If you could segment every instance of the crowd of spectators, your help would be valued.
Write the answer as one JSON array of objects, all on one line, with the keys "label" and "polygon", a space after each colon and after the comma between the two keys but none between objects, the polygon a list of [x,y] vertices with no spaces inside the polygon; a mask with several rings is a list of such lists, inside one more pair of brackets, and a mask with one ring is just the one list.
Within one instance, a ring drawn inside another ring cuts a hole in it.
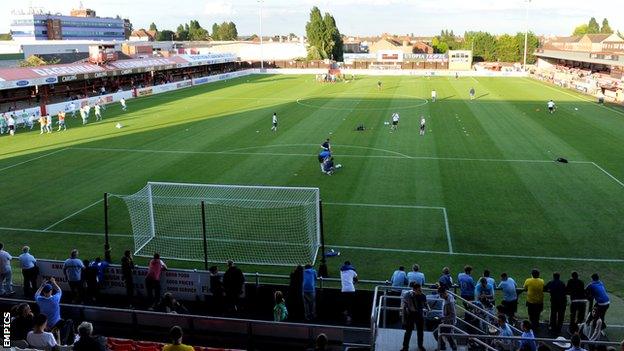
[{"label": "crowd of spectators", "polygon": [[573,89],[599,98],[606,99],[620,103],[624,102],[624,81],[613,77],[603,72],[596,72],[586,68],[570,67],[562,65],[554,65],[548,68],[540,68],[532,71],[534,78],[554,84],[561,87]]}]

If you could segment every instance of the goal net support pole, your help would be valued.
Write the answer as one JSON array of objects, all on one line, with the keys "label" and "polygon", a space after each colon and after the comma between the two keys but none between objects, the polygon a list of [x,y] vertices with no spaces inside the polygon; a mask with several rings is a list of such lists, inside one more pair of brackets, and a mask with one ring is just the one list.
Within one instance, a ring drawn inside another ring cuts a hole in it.
[{"label": "goal net support pole", "polygon": [[105,261],[109,262],[110,263],[112,262],[111,255],[111,249],[109,239],[109,224],[108,220],[109,216],[108,210],[109,206],[108,201],[108,193],[104,193],[103,203],[104,207],[104,232],[105,236],[104,253]]}]

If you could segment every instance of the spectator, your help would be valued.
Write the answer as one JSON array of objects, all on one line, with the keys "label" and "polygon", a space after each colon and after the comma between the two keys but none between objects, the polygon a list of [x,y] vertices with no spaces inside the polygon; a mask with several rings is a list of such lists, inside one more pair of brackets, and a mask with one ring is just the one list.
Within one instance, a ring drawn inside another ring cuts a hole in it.
[{"label": "spectator", "polygon": [[29,253],[30,249],[27,245],[22,248],[22,254],[20,254],[18,258],[20,263],[21,268],[23,277],[23,286],[24,296],[27,298],[34,299],[34,293],[37,289],[37,279],[39,272],[39,270],[36,264],[36,260],[34,256]]},{"label": "spectator", "polygon": [[97,278],[97,267],[90,265],[89,260],[82,260],[83,264],[85,267],[82,275],[83,281],[86,286],[86,288],[83,300],[87,303],[95,302],[97,298],[98,293]]},{"label": "spectator", "polygon": [[475,288],[475,292],[474,293],[478,300],[487,300],[489,304],[494,305],[494,288],[488,283],[487,278],[484,277],[480,278],[479,283]]},{"label": "spectator", "polygon": [[307,349],[309,351],[329,351],[330,349],[328,346],[329,341],[327,335],[323,333],[320,333],[315,339],[315,344],[313,348]]},{"label": "spectator", "polygon": [[316,318],[316,293],[316,286],[317,272],[310,264],[306,264],[305,268],[303,272],[303,282],[302,287],[303,293],[304,313],[304,317],[307,322]]},{"label": "spectator", "polygon": [[[468,301],[475,301],[475,282],[471,275],[472,267],[468,265],[465,265],[463,273],[458,274],[458,282],[460,289],[460,297]],[[468,304],[463,304],[466,306]]]},{"label": "spectator", "polygon": [[62,295],[62,291],[53,277],[48,281],[44,281],[35,294],[35,300],[42,314],[46,315],[50,327],[55,327],[58,322],[61,321],[60,310],[60,302]]},{"label": "spectator", "polygon": [[68,283],[70,287],[72,295],[72,301],[75,303],[80,303],[82,300],[84,292],[83,291],[83,287],[82,272],[85,267],[84,263],[78,258],[78,250],[74,249],[70,252],[70,257],[65,261],[63,265],[63,272]]},{"label": "spectator", "polygon": [[425,275],[421,272],[420,271],[420,267],[418,264],[414,264],[411,272],[407,273],[408,284],[413,282],[416,283],[420,284],[422,286],[420,287],[425,286]]},{"label": "spectator", "polygon": [[160,255],[158,253],[154,253],[153,257],[150,261],[148,265],[148,269],[145,280],[145,284],[147,296],[148,304],[150,304],[152,310],[159,302],[161,295],[161,282],[160,280],[162,271],[167,269],[166,264],[160,259]]},{"label": "spectator", "polygon": [[290,273],[290,279],[287,297],[286,298],[287,305],[289,309],[289,316],[290,320],[299,320],[303,319],[304,315],[303,308],[303,266],[297,265],[294,270],[294,271]]},{"label": "spectator", "polygon": [[605,319],[605,316],[610,304],[610,300],[605,287],[603,283],[600,279],[598,274],[594,273],[591,277],[592,281],[588,285],[586,289],[587,295],[590,299],[590,301],[595,301],[596,309],[598,314],[600,318],[604,323]]},{"label": "spectator", "polygon": [[580,280],[577,272],[573,271],[571,274],[571,279],[568,280],[566,287],[566,292],[570,297],[570,328],[575,325],[582,322],[585,317],[585,311],[587,300],[584,288],[584,282]]},{"label": "spectator", "polygon": [[442,275],[440,277],[438,281],[439,287],[443,287],[447,290],[449,290],[453,288],[453,281],[451,275],[450,270],[448,267],[444,267],[442,271]]},{"label": "spectator", "polygon": [[567,303],[566,286],[560,279],[560,273],[556,272],[553,275],[553,279],[546,284],[543,290],[550,293],[551,310],[550,313],[550,330],[553,335],[559,336],[561,332],[565,316],[565,312]]},{"label": "spectator", "polygon": [[211,266],[209,269],[210,277],[210,281],[211,303],[211,308],[214,313],[222,313],[223,309],[224,287],[217,266]]},{"label": "spectator", "polygon": [[14,294],[12,283],[12,275],[11,262],[12,256],[8,252],[4,250],[4,246],[3,243],[0,243],[0,296],[9,296]]},{"label": "spectator", "polygon": [[527,291],[526,304],[530,322],[531,322],[531,329],[535,331],[539,330],[540,316],[543,309],[543,301],[544,283],[543,279],[539,278],[540,274],[539,270],[533,269],[531,273],[532,277],[525,280],[524,286],[524,290]]},{"label": "spectator", "polygon": [[424,351],[424,324],[425,314],[429,309],[426,297],[422,292],[421,286],[417,284],[412,284],[412,290],[403,295],[401,302],[404,321],[405,331],[402,351],[408,351],[412,332],[415,324],[417,333],[417,341],[419,350]]},{"label": "spectator", "polygon": [[231,310],[235,312],[239,310],[239,303],[240,297],[244,291],[244,286],[245,280],[243,272],[236,266],[232,260],[227,261],[228,268],[223,276],[223,284],[226,298],[228,306]]},{"label": "spectator", "polygon": [[358,280],[357,273],[354,266],[351,265],[350,261],[345,261],[343,265],[340,267],[341,283],[341,293],[342,301],[344,308],[343,314],[344,314],[346,324],[351,324],[352,318],[352,308],[353,302],[355,298],[355,284]]},{"label": "spectator", "polygon": [[106,342],[106,338],[102,337],[92,336],[93,329],[93,325],[90,323],[85,321],[80,324],[77,330],[78,334],[79,340],[74,343],[73,347],[73,351],[107,351]]},{"label": "spectator", "polygon": [[175,298],[171,292],[166,292],[163,296],[162,300],[158,307],[158,311],[170,314],[187,314],[188,310]]},{"label": "spectator", "polygon": [[15,306],[14,311],[11,313],[15,316],[11,322],[11,340],[26,340],[28,332],[32,330],[34,326],[34,316],[29,305],[26,303],[21,303]]},{"label": "spectator", "polygon": [[483,275],[483,279],[484,277],[487,281],[487,284],[494,290],[496,286],[495,281],[495,279],[491,277],[491,273],[490,270],[486,269],[485,268]]},{"label": "spectator", "polygon": [[47,327],[48,318],[43,314],[38,314],[34,319],[34,325],[33,330],[28,333],[26,340],[30,347],[41,349],[50,350],[60,350],[58,343],[59,336],[45,331]]},{"label": "spectator", "polygon": [[130,250],[125,250],[124,255],[121,260],[121,265],[122,277],[126,291],[127,302],[129,306],[129,308],[133,308],[134,286],[133,274],[135,266],[133,260],[132,255]]},{"label": "spectator", "polygon": [[531,328],[532,323],[526,320],[522,321],[522,332],[521,336],[522,338],[519,342],[519,351],[536,351],[537,347],[534,334]]},{"label": "spectator", "polygon": [[284,300],[283,293],[280,291],[276,291],[274,295],[275,303],[273,310],[273,320],[277,322],[281,322],[285,321],[288,317],[288,311]]},{"label": "spectator", "polygon": [[89,265],[96,268],[96,272],[97,284],[100,289],[104,287],[106,269],[108,268],[109,264],[107,261],[102,261],[100,257],[96,257],[95,260]]},{"label": "spectator", "polygon": [[[440,287],[438,290],[438,294],[443,301],[441,323],[447,325],[455,325],[457,321],[456,311],[455,306],[455,301],[452,295],[447,292],[444,288]],[[440,342],[440,349],[445,351],[446,347],[445,339],[450,345],[452,350],[457,350],[457,346],[453,337],[449,336],[444,336]],[[440,327],[440,332],[445,333],[453,333],[452,329],[448,327],[444,328]],[[438,341],[438,335],[437,330],[434,333],[434,338]]]},{"label": "spectator", "polygon": [[501,281],[497,287],[502,290],[503,294],[503,299],[502,304],[504,308],[507,319],[512,323],[515,319],[515,314],[517,310],[518,301],[517,288],[515,281],[505,273],[501,273]]},{"label": "spectator", "polygon": [[[497,319],[497,323],[499,331],[497,336],[506,337],[513,337],[514,335],[511,328],[507,322],[507,318],[504,314],[500,314]],[[494,339],[492,342],[492,346],[498,349],[507,350],[511,350],[512,340],[510,339]]]},{"label": "spectator", "polygon": [[396,271],[394,271],[390,279],[390,280],[392,287],[396,287],[399,288],[407,286],[408,284],[407,276],[405,270],[404,266],[400,266]]},{"label": "spectator", "polygon": [[605,325],[599,313],[597,306],[594,306],[591,312],[587,317],[584,323],[579,326],[581,335],[585,338],[590,341],[597,341],[601,339],[604,334],[603,331],[605,329]]},{"label": "spectator", "polygon": [[194,351],[193,347],[182,343],[183,337],[183,333],[181,327],[175,326],[170,329],[169,336],[172,344],[168,344],[163,347],[162,351]]},{"label": "spectator", "polygon": [[572,347],[569,348],[565,351],[586,351],[586,350],[580,347],[581,341],[581,339],[579,335],[577,334],[573,334],[570,340]]}]

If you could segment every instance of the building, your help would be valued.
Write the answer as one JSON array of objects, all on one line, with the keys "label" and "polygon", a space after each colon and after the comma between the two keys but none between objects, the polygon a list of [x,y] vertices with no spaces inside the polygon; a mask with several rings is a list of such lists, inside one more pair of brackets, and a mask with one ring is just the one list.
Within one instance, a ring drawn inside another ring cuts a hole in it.
[{"label": "building", "polygon": [[117,40],[121,41],[125,39],[125,24],[123,19],[115,18],[107,18],[97,17],[95,11],[90,9],[78,9],[72,11],[70,16],[56,14],[42,13],[18,14],[14,14],[11,23],[11,31],[14,40],[23,41],[46,40]]},{"label": "building", "polygon": [[404,54],[422,53],[427,54],[433,54],[434,48],[423,42],[418,42],[412,43],[407,40],[400,41],[389,37],[385,37],[371,44],[369,48],[369,52],[374,54],[376,53],[393,51],[400,52]]},{"label": "building", "polygon": [[157,38],[158,31],[152,30],[139,29],[132,32],[129,38],[129,40],[134,41],[155,41]]},{"label": "building", "polygon": [[472,67],[473,55],[471,50],[449,50],[448,55],[448,69],[456,71],[465,70],[470,70]]}]

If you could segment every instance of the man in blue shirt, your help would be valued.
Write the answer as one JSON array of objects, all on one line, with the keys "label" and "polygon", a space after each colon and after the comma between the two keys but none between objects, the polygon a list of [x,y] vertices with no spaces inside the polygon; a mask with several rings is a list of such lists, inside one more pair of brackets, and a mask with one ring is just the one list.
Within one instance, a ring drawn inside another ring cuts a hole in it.
[{"label": "man in blue shirt", "polygon": [[50,278],[50,280],[43,283],[35,294],[35,300],[42,314],[46,315],[48,319],[48,325],[50,329],[54,328],[57,323],[61,320],[60,313],[60,301],[62,296],[62,292],[60,288],[57,284],[54,278]]},{"label": "man in blue shirt", "polygon": [[474,301],[475,297],[475,282],[471,275],[472,267],[468,265],[465,265],[463,273],[458,274],[458,282],[460,289],[460,296],[464,299],[468,301]]},{"label": "man in blue shirt", "polygon": [[24,296],[28,298],[34,298],[34,293],[37,288],[37,283],[38,269],[36,265],[36,260],[33,255],[29,253],[30,248],[28,246],[24,246],[21,253],[18,258],[20,263],[21,268],[23,277],[23,284]]},{"label": "man in blue shirt", "polygon": [[320,168],[323,173],[325,173],[325,167],[324,169],[325,163],[325,161],[331,157],[331,152],[328,150],[322,150],[318,155],[318,160],[320,164]]},{"label": "man in blue shirt", "polygon": [[70,252],[70,257],[65,261],[63,265],[63,272],[72,292],[73,303],[80,303],[83,296],[83,289],[82,272],[85,267],[82,261],[78,257],[78,250],[74,249]]},{"label": "man in blue shirt", "polygon": [[509,320],[512,321],[515,319],[515,314],[517,311],[518,300],[517,291],[516,292],[517,287],[515,281],[505,273],[501,273],[501,281],[497,287],[502,290],[503,294],[503,298],[502,305],[504,306],[506,315]]},{"label": "man in blue shirt", "polygon": [[600,279],[598,274],[594,273],[591,277],[592,281],[590,282],[586,288],[587,295],[591,301],[595,301],[598,316],[602,319],[603,323],[605,322],[605,315],[610,305],[610,300],[605,287],[603,283]]},{"label": "man in blue shirt", "polygon": [[521,336],[522,338],[519,342],[519,351],[537,351],[537,346],[535,341],[535,337],[533,332],[531,329],[531,323],[527,320],[522,321],[522,332]]},{"label": "man in blue shirt", "polygon": [[447,290],[449,290],[453,288],[453,281],[450,273],[450,269],[448,267],[444,267],[441,275],[438,280],[439,286],[444,288]]},{"label": "man in blue shirt", "polygon": [[418,284],[422,287],[426,286],[425,285],[425,276],[421,271],[420,273],[420,268],[418,264],[414,264],[412,268],[412,271],[407,273],[408,285],[413,282]]},{"label": "man in blue shirt", "polygon": [[408,281],[404,266],[400,266],[392,275],[390,279],[392,286],[393,287],[397,287],[399,288],[407,286],[408,282]]},{"label": "man in blue shirt", "polygon": [[315,305],[315,294],[317,274],[316,270],[309,264],[307,264],[304,269],[303,274],[303,297],[305,317],[306,321],[314,320],[316,316]]}]

